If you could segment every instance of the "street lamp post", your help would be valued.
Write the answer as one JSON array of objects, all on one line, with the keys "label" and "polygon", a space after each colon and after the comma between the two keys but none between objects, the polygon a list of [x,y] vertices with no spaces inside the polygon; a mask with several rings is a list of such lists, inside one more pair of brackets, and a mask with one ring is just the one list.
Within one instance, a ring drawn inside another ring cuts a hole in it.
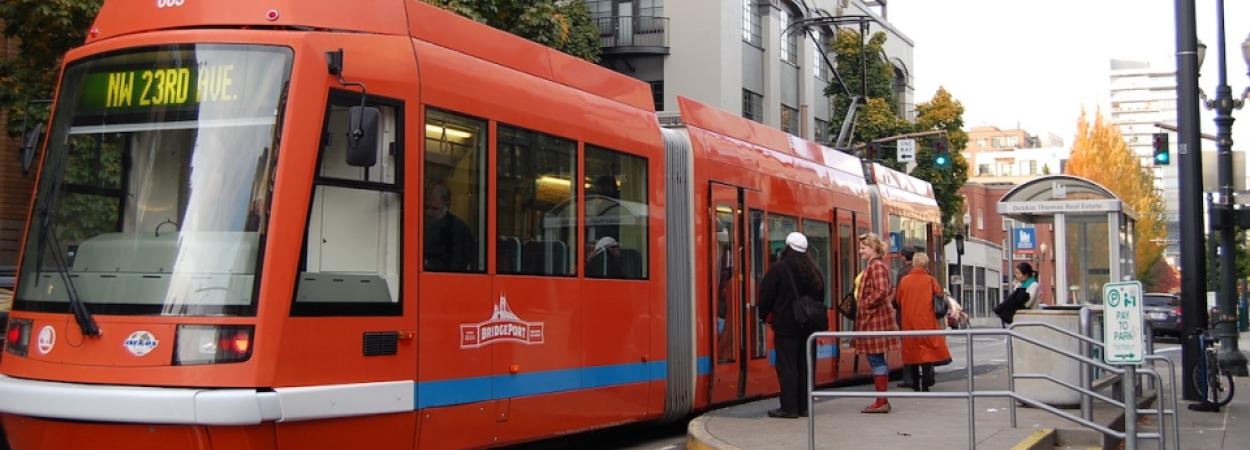
[{"label": "street lamp post", "polygon": [[[1220,341],[1220,352],[1218,356],[1221,366],[1240,376],[1247,375],[1247,359],[1238,349],[1238,332],[1235,321],[1237,306],[1235,299],[1235,228],[1232,156],[1232,125],[1234,121],[1232,111],[1243,107],[1244,99],[1234,98],[1226,77],[1224,14],[1224,0],[1217,0],[1217,43],[1218,81],[1214,99],[1204,101],[1205,107],[1215,111],[1216,137],[1219,195],[1212,209],[1212,227],[1218,232],[1220,277],[1218,297],[1219,315],[1214,318],[1214,334]],[[1243,55],[1250,64],[1250,37],[1242,45]],[[1204,47],[1199,47],[1199,67],[1204,59]]]}]

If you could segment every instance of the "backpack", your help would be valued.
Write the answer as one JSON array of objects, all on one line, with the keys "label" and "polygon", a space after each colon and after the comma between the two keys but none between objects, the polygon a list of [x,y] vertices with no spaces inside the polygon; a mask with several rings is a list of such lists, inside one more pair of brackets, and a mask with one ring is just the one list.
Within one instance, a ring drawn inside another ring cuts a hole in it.
[{"label": "backpack", "polygon": [[803,330],[808,332],[827,331],[829,327],[828,318],[823,303],[814,299],[809,296],[800,294],[794,282],[794,277],[793,272],[788,271],[788,280],[795,295],[795,299],[792,304],[792,308],[796,324]]}]

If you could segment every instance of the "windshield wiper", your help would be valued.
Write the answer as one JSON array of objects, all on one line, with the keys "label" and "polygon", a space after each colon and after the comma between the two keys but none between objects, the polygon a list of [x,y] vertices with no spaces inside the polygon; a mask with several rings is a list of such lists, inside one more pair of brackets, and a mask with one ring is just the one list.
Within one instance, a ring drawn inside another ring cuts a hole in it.
[{"label": "windshield wiper", "polygon": [[[49,198],[40,212],[40,233],[36,264],[37,270],[42,270],[42,257],[46,246],[50,246],[50,252],[54,263],[64,285],[69,303],[69,309],[84,336],[101,336],[101,330],[89,311],[79,297],[58,239],[56,235],[52,211],[55,207],[63,176],[64,160],[68,158],[73,149],[73,144],[67,144],[68,148],[65,157],[53,173],[54,178],[50,187]],[[36,284],[41,276],[36,274]]]}]

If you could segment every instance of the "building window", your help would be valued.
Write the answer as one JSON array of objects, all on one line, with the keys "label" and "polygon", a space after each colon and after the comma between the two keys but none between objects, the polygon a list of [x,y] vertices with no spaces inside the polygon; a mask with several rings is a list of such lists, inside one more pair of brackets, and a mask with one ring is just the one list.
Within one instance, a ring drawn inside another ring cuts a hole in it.
[{"label": "building window", "polygon": [[977,230],[984,230],[984,210],[978,207],[977,214]]},{"label": "building window", "polygon": [[903,68],[895,66],[894,69],[894,78],[892,84],[892,88],[898,117],[904,117],[907,110],[906,100],[907,86],[907,77]]},{"label": "building window", "polygon": [[980,176],[990,175],[990,165],[988,164],[979,164],[978,167],[977,174]]},{"label": "building window", "polygon": [[663,6],[663,0],[638,0],[638,16],[643,17],[664,17]]},{"label": "building window", "polygon": [[743,40],[751,45],[762,46],[762,16],[760,15],[759,8],[756,4],[756,0],[743,0]]},{"label": "building window", "polygon": [[1037,165],[1037,161],[1035,160],[1030,160],[1029,162],[1028,160],[1029,170],[1029,175],[1036,175],[1038,170]]},{"label": "building window", "polygon": [[813,50],[813,73],[815,77],[821,80],[828,80],[829,76],[829,71],[828,66],[825,62],[823,55],[831,49],[826,34],[819,32],[814,33]]},{"label": "building window", "polygon": [[1002,136],[996,136],[992,137],[991,141],[993,148],[1001,148],[1006,147],[1005,138]]},{"label": "building window", "polygon": [[1017,147],[1018,145],[1018,137],[1016,136],[1010,136],[1006,137],[1006,146],[1009,147]]},{"label": "building window", "polygon": [[988,140],[984,138],[978,138],[976,142],[977,142],[977,147],[980,148],[987,148],[988,144]]},{"label": "building window", "polygon": [[781,25],[781,30],[779,30],[781,41],[781,60],[794,65],[798,65],[798,33],[793,33],[785,34],[786,29],[792,24],[796,16],[793,12],[783,7],[779,12],[779,21]]},{"label": "building window", "polygon": [[795,135],[798,133],[798,117],[799,115],[797,110],[786,105],[782,104],[781,107],[781,125],[782,131]]},{"label": "building window", "polygon": [[656,111],[664,111],[664,83],[662,79],[658,81],[652,81],[648,82],[651,87],[653,97],[654,107]]},{"label": "building window", "polygon": [[815,130],[814,137],[816,142],[823,144],[828,144],[830,140],[830,122],[817,118],[815,121]]},{"label": "building window", "polygon": [[752,120],[763,123],[762,110],[762,95],[758,94],[744,88],[743,93],[743,117]]}]

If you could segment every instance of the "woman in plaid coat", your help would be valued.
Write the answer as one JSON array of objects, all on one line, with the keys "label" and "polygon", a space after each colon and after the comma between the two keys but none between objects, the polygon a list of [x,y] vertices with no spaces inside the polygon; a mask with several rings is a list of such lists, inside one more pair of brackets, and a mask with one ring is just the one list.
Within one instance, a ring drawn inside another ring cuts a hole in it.
[{"label": "woman in plaid coat", "polygon": [[[856,331],[897,331],[896,314],[891,299],[890,271],[882,259],[885,253],[885,244],[872,232],[859,237],[859,252],[861,257],[869,262],[860,279],[857,300]],[[886,352],[899,349],[900,345],[898,338],[888,337],[855,338],[853,345],[857,354],[866,355],[872,370],[876,391],[883,392],[888,389],[888,368],[885,357]],[[867,413],[888,413],[891,409],[887,397],[878,397],[874,403],[861,412]]]}]

